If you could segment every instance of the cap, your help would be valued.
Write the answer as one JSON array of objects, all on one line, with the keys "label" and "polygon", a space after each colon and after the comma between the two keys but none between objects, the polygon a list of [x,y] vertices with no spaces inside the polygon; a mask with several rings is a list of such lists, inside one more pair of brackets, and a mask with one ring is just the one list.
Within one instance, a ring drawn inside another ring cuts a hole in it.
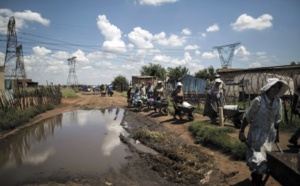
[{"label": "cap", "polygon": [[220,78],[216,78],[218,79],[215,79],[215,83],[221,83],[222,82]]},{"label": "cap", "polygon": [[177,82],[176,85],[177,86],[182,86],[182,83],[181,82]]},{"label": "cap", "polygon": [[219,78],[220,76],[221,75],[217,74],[216,73],[215,78]]},{"label": "cap", "polygon": [[159,79],[158,84],[163,82],[161,81]]}]

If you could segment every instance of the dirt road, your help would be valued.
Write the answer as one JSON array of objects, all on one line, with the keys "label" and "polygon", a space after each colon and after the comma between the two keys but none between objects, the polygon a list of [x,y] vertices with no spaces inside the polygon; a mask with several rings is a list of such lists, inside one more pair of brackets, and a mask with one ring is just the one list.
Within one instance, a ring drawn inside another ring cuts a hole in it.
[{"label": "dirt road", "polygon": [[[112,97],[102,97],[99,95],[88,95],[78,94],[79,98],[63,98],[62,103],[54,109],[35,117],[29,122],[13,131],[0,136],[0,140],[10,136],[17,135],[18,131],[27,126],[33,125],[42,120],[64,112],[80,109],[90,110],[95,109],[103,109],[120,107],[128,109],[124,117],[124,122],[131,124],[129,133],[135,133],[144,129],[149,131],[168,132],[163,138],[170,138],[171,144],[180,147],[187,147],[187,150],[192,150],[191,154],[201,160],[209,162],[213,159],[213,166],[210,168],[214,171],[211,175],[203,178],[203,174],[199,174],[192,171],[188,173],[193,177],[201,179],[205,185],[250,185],[250,174],[244,162],[231,160],[229,157],[219,152],[194,143],[194,141],[189,132],[187,127],[191,124],[188,120],[180,121],[173,120],[171,115],[166,116],[156,113],[152,110],[146,109],[142,112],[134,112],[134,110],[125,108],[127,107],[126,98],[121,96],[118,92]],[[64,180],[63,183],[58,183],[54,180],[51,180],[47,183],[39,183],[39,185],[192,185],[201,185],[201,182],[195,182],[185,174],[184,165],[180,164],[176,164],[177,158],[172,159],[172,154],[168,156],[168,159],[151,155],[138,151],[129,143],[128,148],[132,151],[134,155],[128,158],[128,164],[123,171],[117,173],[112,170],[101,176],[96,178],[79,178],[75,180]],[[289,134],[282,133],[280,137],[281,141],[280,145],[283,150],[287,150]],[[266,185],[281,185],[275,181],[271,176]],[[197,114],[195,120],[207,120],[207,118]],[[178,175],[171,177],[175,168],[176,167]],[[162,151],[165,155],[170,152]],[[146,146],[154,145],[150,143]],[[127,143],[125,138],[124,143]],[[197,167],[195,164],[193,167]]]}]

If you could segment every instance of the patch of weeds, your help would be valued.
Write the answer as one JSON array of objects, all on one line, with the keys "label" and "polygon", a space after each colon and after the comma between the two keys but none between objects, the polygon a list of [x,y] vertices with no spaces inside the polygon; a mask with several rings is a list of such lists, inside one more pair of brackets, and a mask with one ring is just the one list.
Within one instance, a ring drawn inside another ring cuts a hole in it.
[{"label": "patch of weeds", "polygon": [[0,130],[4,131],[5,130],[11,130],[29,121],[30,118],[32,118],[37,115],[52,109],[54,108],[54,106],[50,104],[46,104],[44,105],[39,105],[36,107],[34,107],[22,110],[23,109],[11,109],[5,112],[1,111],[0,112],[0,119],[1,117],[0,124]]},{"label": "patch of weeds", "polygon": [[246,148],[245,144],[241,143],[239,140],[231,138],[228,134],[228,133],[232,133],[236,130],[234,128],[225,126],[223,127],[212,125],[209,122],[211,121],[197,121],[189,126],[189,130],[194,137],[195,139],[195,143],[197,144],[201,144],[208,147],[215,149],[217,149],[225,153],[230,155],[233,159],[240,160],[244,160],[245,158],[246,152]]},{"label": "patch of weeds", "polygon": [[76,90],[71,88],[61,88],[62,97],[67,98],[73,98],[77,97],[76,92]]}]

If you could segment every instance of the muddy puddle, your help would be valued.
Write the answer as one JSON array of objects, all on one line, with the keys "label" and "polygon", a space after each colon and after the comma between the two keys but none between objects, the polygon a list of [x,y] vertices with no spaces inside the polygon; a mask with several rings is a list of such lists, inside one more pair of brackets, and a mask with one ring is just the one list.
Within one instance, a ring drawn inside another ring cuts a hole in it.
[{"label": "muddy puddle", "polygon": [[[48,119],[23,130],[16,135],[5,141],[0,142],[0,185],[17,185],[25,183],[35,183],[56,180],[74,179],[87,176],[92,177],[97,177],[111,169],[118,171],[126,162],[126,158],[130,153],[126,146],[121,142],[119,137],[120,133],[125,136],[129,136],[123,127],[128,127],[128,123],[122,120],[124,116],[125,109],[107,109],[105,110],[80,110],[64,113]],[[132,140],[132,144],[134,144],[144,151],[152,151],[141,145],[137,142]]]}]

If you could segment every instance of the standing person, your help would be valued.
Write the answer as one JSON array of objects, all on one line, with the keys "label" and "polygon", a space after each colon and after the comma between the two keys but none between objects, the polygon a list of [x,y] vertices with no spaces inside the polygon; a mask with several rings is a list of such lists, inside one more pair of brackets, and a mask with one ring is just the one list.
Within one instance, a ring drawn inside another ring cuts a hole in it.
[{"label": "standing person", "polygon": [[131,105],[132,101],[132,93],[133,95],[132,90],[132,86],[130,85],[127,91],[127,98],[128,106]]},{"label": "standing person", "polygon": [[226,101],[225,99],[226,93],[226,86],[224,82],[220,79],[220,75],[218,74],[215,75],[215,80],[214,79],[211,83],[211,87],[210,88],[214,87],[215,86],[215,82],[217,80],[221,82],[219,86],[219,91],[222,104],[223,105],[225,105]]},{"label": "standing person", "polygon": [[144,83],[142,83],[140,88],[141,94],[142,97],[146,97],[146,89]]},{"label": "standing person", "polygon": [[221,92],[220,88],[219,88],[222,82],[221,79],[218,78],[214,80],[214,86],[211,87],[209,91],[208,89],[206,102],[205,104],[203,116],[208,116],[211,120],[212,124],[217,124],[218,122],[217,120],[218,116],[218,107],[223,107],[224,105],[222,101],[221,100]]},{"label": "standing person", "polygon": [[146,89],[146,93],[148,98],[153,98],[154,87],[153,86],[151,81],[150,80]]},{"label": "standing person", "polygon": [[[266,160],[266,152],[271,151],[274,144],[274,142],[278,141],[277,129],[281,120],[282,114],[282,102],[279,97],[283,96],[289,88],[288,84],[284,81],[277,78],[270,78],[265,85],[261,88],[262,94],[253,99],[251,103],[250,107],[245,114],[239,135],[240,141],[245,142],[247,141],[255,152],[260,152],[261,156]],[[267,172],[267,167],[263,166],[259,167],[261,161],[254,161],[258,159],[258,158],[254,156],[258,153],[254,153],[249,148],[246,153],[247,166],[248,166],[251,172],[252,182],[255,185],[261,185],[263,176]],[[244,133],[245,127],[250,123],[250,127],[246,138]]]},{"label": "standing person", "polygon": [[177,82],[176,87],[172,92],[171,94],[171,98],[174,102],[174,110],[175,108],[174,118],[176,118],[176,115],[179,115],[180,119],[182,119],[182,117],[179,110],[178,111],[178,106],[182,106],[183,101],[183,97],[184,95],[182,89],[182,84],[181,82]]},{"label": "standing person", "polygon": [[132,95],[132,86],[130,85],[127,91],[127,99],[131,99]]},{"label": "standing person", "polygon": [[[300,95],[300,84],[294,92],[292,107],[292,114],[296,115],[296,118],[298,115],[300,119],[300,114],[297,107],[298,107],[298,102]],[[299,145],[298,144],[298,140],[300,136],[300,126],[291,137],[289,140],[289,142],[295,146]]]},{"label": "standing person", "polygon": [[154,89],[154,97],[155,101],[161,101],[159,100],[163,99],[164,95],[164,88],[162,84],[162,81],[158,81],[158,83],[156,87]]},{"label": "standing person", "polygon": [[111,98],[112,97],[114,93],[113,90],[113,88],[112,84],[110,84],[107,86],[108,90],[107,88],[108,94]]}]

